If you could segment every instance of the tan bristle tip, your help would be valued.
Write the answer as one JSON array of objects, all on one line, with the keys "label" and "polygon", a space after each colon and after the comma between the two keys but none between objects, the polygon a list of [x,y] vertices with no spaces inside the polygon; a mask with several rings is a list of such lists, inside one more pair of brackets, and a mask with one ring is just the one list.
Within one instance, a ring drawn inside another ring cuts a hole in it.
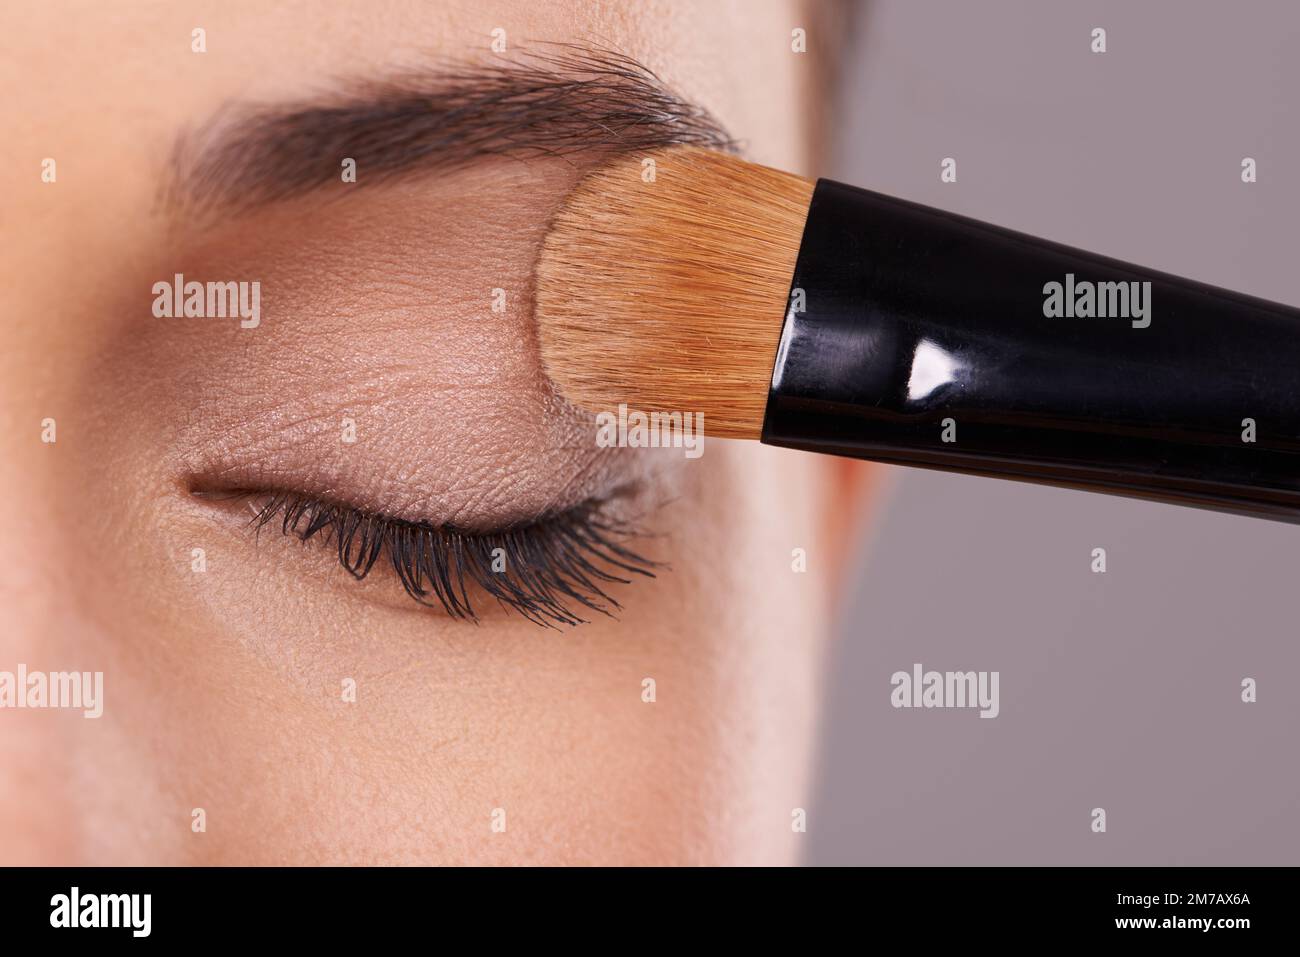
[{"label": "tan bristle tip", "polygon": [[540,255],[537,270],[536,308],[543,365],[568,401],[591,411],[614,411],[623,403],[629,410],[703,413],[706,434],[742,438],[759,437],[790,284],[814,184],[806,180],[717,152],[691,147],[677,147],[640,157],[623,157],[593,172],[578,185],[555,216]]}]

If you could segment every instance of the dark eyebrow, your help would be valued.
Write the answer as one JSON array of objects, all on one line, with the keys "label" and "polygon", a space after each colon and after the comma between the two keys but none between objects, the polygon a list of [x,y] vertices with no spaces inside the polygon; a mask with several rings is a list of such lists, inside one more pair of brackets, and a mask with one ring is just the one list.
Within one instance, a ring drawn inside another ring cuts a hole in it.
[{"label": "dark eyebrow", "polygon": [[[413,172],[462,168],[486,157],[563,157],[578,153],[626,154],[682,143],[732,151],[737,144],[706,110],[676,94],[639,62],[618,52],[550,44],[499,63],[403,73],[383,80],[349,84],[336,98],[290,104],[228,107],[203,126],[178,138],[164,192],[168,202],[192,210],[218,206],[245,209],[332,187],[349,190],[373,186]],[[356,183],[342,182],[342,162],[348,157],[356,162]]]}]

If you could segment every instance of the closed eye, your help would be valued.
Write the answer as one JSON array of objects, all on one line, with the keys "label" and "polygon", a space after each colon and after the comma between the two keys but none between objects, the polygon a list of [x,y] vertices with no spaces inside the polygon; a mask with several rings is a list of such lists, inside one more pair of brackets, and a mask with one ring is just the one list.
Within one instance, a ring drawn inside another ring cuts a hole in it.
[{"label": "closed eye", "polygon": [[392,568],[409,597],[422,604],[441,608],[453,619],[478,622],[481,601],[492,600],[539,625],[550,627],[584,624],[583,609],[610,616],[621,606],[608,592],[609,585],[628,584],[636,577],[652,577],[659,565],[629,548],[626,541],[641,534],[634,526],[609,514],[609,499],[592,499],[564,511],[491,531],[473,531],[450,525],[399,519],[292,491],[233,490],[200,495],[247,502],[252,514],[249,524],[257,533],[269,528],[304,542],[315,541],[335,551],[340,565],[357,580],[364,579],[379,566]]}]

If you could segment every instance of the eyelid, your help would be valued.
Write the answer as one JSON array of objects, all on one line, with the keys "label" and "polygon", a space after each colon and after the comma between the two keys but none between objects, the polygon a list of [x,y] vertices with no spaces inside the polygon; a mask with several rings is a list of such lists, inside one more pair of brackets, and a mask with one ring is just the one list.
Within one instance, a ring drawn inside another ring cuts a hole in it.
[{"label": "eyelid", "polygon": [[610,584],[630,584],[633,575],[653,578],[660,563],[647,559],[623,544],[627,539],[641,534],[635,526],[610,515],[609,505],[618,494],[586,501],[575,507],[495,530],[472,531],[454,526],[398,519],[293,491],[233,490],[199,495],[246,501],[252,513],[249,523],[258,533],[269,526],[304,542],[315,539],[336,549],[340,565],[359,581],[382,563],[391,567],[408,595],[421,604],[442,607],[451,618],[478,623],[479,615],[470,596],[474,591],[514,610],[536,624],[549,627],[586,623],[574,605],[610,616],[622,606],[606,591]]}]

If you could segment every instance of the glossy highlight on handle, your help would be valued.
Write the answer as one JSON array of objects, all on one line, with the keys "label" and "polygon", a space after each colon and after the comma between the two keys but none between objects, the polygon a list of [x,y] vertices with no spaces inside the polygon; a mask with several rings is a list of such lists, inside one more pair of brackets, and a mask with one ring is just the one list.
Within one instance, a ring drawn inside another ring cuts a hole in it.
[{"label": "glossy highlight on handle", "polygon": [[957,215],[823,179],[813,193],[766,407],[763,443],[900,464],[1052,484],[1300,522],[1300,310],[1114,260]]}]

